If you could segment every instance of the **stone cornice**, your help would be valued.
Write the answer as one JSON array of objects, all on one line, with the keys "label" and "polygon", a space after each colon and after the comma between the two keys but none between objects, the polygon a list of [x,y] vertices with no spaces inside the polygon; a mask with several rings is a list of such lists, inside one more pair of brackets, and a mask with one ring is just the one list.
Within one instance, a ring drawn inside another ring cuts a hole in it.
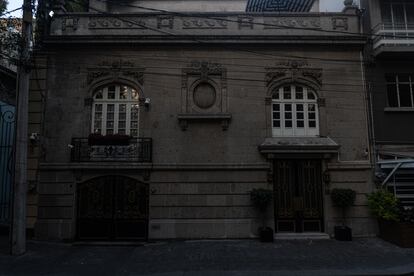
[{"label": "stone cornice", "polygon": [[366,40],[360,33],[359,17],[352,14],[335,13],[277,14],[226,13],[184,14],[168,13],[170,14],[154,13],[108,14],[97,14],[84,13],[80,14],[68,14],[55,16],[52,21],[49,35],[45,40],[50,43],[80,43],[84,42],[109,43],[132,43],[136,42],[147,43],[171,42],[178,43],[200,43],[200,41],[208,43],[290,43],[333,44],[363,44]]}]

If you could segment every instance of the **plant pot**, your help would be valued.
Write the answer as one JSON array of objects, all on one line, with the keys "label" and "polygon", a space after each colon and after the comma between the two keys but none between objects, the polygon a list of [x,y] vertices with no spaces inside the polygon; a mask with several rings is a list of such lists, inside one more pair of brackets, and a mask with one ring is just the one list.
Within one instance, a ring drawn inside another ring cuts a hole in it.
[{"label": "plant pot", "polygon": [[334,229],[334,235],[336,240],[341,241],[352,241],[352,229],[346,226],[335,226]]},{"label": "plant pot", "polygon": [[382,220],[379,220],[379,237],[386,241],[390,242],[404,248],[414,248],[414,223],[406,222],[398,222]]},{"label": "plant pot", "polygon": [[273,242],[274,240],[274,233],[272,228],[268,227],[262,227],[258,229],[260,230],[259,231],[260,241],[263,242]]}]

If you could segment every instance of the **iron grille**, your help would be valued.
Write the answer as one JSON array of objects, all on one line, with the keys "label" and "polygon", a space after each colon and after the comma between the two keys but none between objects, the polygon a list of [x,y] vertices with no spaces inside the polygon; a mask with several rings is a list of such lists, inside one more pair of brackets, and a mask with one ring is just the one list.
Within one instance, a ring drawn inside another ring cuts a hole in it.
[{"label": "iron grille", "polygon": [[99,162],[106,161],[129,162],[152,162],[152,138],[133,138],[129,139],[129,142],[123,145],[90,145],[88,138],[72,138],[71,149],[71,162]]}]

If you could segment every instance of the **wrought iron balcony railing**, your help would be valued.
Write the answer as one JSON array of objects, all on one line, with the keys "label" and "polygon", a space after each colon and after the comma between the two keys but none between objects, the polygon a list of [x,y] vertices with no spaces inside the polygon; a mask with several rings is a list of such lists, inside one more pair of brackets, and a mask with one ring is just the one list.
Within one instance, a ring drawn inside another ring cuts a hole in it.
[{"label": "wrought iron balcony railing", "polygon": [[373,30],[374,36],[373,41],[374,39],[374,49],[377,49],[382,46],[390,47],[401,46],[408,46],[413,47],[414,52],[414,24],[401,24],[381,23],[376,26]]},{"label": "wrought iron balcony railing", "polygon": [[115,162],[152,162],[152,138],[131,138],[128,143],[121,145],[106,145],[102,144],[96,145],[90,144],[88,138],[72,138],[71,162],[95,162],[110,161]]}]

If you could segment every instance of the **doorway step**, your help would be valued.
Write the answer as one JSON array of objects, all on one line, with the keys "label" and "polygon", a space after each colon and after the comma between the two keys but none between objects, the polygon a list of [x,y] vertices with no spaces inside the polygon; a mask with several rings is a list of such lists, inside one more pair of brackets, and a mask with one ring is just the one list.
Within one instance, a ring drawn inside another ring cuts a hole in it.
[{"label": "doorway step", "polygon": [[330,237],[328,234],[324,233],[276,233],[275,235],[275,239],[278,240],[323,240],[330,239]]}]

